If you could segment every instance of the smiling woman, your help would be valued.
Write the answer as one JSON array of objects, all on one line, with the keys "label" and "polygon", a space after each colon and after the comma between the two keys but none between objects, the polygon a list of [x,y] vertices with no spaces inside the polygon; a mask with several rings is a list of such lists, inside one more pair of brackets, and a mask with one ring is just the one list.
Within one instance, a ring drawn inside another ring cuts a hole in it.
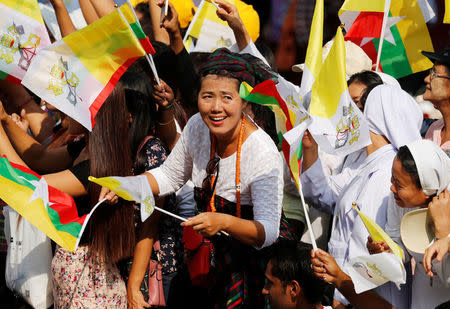
[{"label": "smiling woman", "polygon": [[[198,103],[199,113],[190,118],[178,142],[162,166],[149,171],[145,174],[154,194],[164,196],[176,191],[189,179],[194,183],[197,215],[182,224],[186,231],[192,229],[211,241],[214,247],[213,251],[207,253],[207,259],[213,256],[208,266],[209,272],[202,283],[206,288],[195,287],[187,293],[184,303],[185,307],[208,308],[232,308],[239,304],[252,308],[264,308],[264,301],[261,292],[263,287],[266,247],[271,246],[279,237],[294,238],[281,210],[283,190],[283,174],[282,159],[272,139],[243,112],[247,103],[239,97],[239,85],[244,81],[253,86],[268,79],[276,79],[270,69],[254,56],[234,54],[225,49],[219,49],[212,54],[200,69],[201,83],[198,93]],[[188,261],[191,274],[197,263]]]}]

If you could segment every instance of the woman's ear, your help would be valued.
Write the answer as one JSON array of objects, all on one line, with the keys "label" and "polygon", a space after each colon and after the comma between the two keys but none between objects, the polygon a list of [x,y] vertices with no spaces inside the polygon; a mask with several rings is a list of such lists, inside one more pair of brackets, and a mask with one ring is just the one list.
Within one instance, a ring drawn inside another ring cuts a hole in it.
[{"label": "woman's ear", "polygon": [[133,122],[133,117],[131,113],[128,113],[127,121],[129,125],[130,124]]}]

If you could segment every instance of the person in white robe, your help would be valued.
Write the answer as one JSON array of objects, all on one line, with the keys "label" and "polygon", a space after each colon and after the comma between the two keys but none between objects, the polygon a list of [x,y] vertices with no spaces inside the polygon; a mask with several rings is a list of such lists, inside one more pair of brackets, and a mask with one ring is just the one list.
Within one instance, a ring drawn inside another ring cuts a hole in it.
[{"label": "person in white robe", "polygon": [[[450,189],[450,159],[440,147],[431,141],[427,140],[417,140],[400,149],[393,163],[391,192],[388,208],[388,216],[385,231],[404,251],[404,263],[414,256],[416,264],[412,285],[412,291],[411,308],[433,308],[445,302],[450,300],[450,287],[446,285],[447,279],[436,275],[431,281],[421,264],[424,254],[423,252],[417,252],[405,246],[401,238],[400,228],[402,219],[406,213],[422,208],[426,208],[434,196],[441,194],[446,189]],[[367,246],[372,253],[380,253],[385,245],[381,242],[368,242]],[[447,263],[448,255],[441,263]]]},{"label": "person in white robe", "polygon": [[[328,246],[331,253],[341,268],[352,258],[368,254],[366,243],[368,232],[360,218],[352,207],[352,203],[356,203],[361,211],[381,226],[385,226],[392,164],[397,149],[403,145],[420,138],[419,130],[422,122],[422,114],[417,104],[412,97],[401,89],[388,85],[381,85],[374,88],[367,97],[364,110],[364,114],[368,122],[372,143],[365,148],[367,156],[364,160],[344,169],[341,174],[330,176],[324,173],[317,152],[317,145],[308,133],[303,141],[303,172],[302,176],[303,192],[307,201],[314,205],[320,205],[321,209],[326,210],[334,215],[331,237]],[[408,308],[408,298],[405,289],[399,292],[394,285],[389,283],[377,288],[376,292],[398,308]],[[344,304],[348,304],[347,300],[336,290],[334,299]]]}]

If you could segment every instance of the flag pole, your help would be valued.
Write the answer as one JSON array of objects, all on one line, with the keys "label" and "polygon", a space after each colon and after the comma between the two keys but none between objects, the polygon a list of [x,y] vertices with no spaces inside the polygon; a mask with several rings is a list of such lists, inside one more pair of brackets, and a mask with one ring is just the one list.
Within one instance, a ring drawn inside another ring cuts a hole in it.
[{"label": "flag pole", "polygon": [[300,181],[299,180],[298,188],[304,212],[305,218],[307,225],[308,231],[309,229],[309,234],[311,239],[311,243],[314,251],[317,251],[318,248],[316,242],[314,233],[312,229],[312,227],[309,216],[309,211],[307,210],[305,201],[304,196],[302,190],[302,186]]},{"label": "flag pole", "polygon": [[[173,217],[184,222],[187,222],[188,220],[182,217],[170,212],[160,208],[156,206],[155,205],[155,209],[165,214]],[[220,234],[221,233],[226,236],[230,236],[227,232],[221,231],[220,231],[216,234]]]},{"label": "flag pole", "polygon": [[83,223],[83,225],[78,236],[73,252],[75,252],[78,247],[80,241],[84,231],[90,218],[93,213],[102,203],[106,201],[106,198],[104,198],[98,202],[87,215]]},{"label": "flag pole", "polygon": [[[151,54],[147,54],[147,52],[145,56],[150,66],[153,73],[158,86],[161,86],[161,84],[153,58]],[[137,16],[133,7],[130,1],[131,0],[127,0],[127,4],[129,7],[138,25],[142,28],[142,27]],[[118,9],[118,10],[123,18],[126,20],[123,15],[119,8]]]},{"label": "flag pole", "polygon": [[376,63],[376,67],[375,71],[378,72],[379,70],[379,66],[381,55],[383,44],[386,27],[388,17],[390,9],[391,0],[385,0],[384,14],[383,19],[382,27],[381,31],[379,44],[378,47],[377,59]]}]

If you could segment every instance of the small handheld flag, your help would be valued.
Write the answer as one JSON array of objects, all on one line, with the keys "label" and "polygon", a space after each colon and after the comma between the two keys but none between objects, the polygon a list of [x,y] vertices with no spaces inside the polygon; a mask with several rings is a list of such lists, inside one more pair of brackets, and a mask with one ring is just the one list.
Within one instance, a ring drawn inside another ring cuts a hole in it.
[{"label": "small handheld flag", "polygon": [[146,54],[143,48],[133,32],[130,25],[122,17],[118,9],[82,29],[74,32],[44,49],[35,57],[21,83],[46,101],[74,119],[91,131],[95,123],[95,117],[102,105],[114,88],[121,76],[136,59]]},{"label": "small handheld flag", "polygon": [[356,293],[361,293],[365,291],[370,290],[387,282],[391,281],[395,283],[398,289],[400,289],[400,284],[404,284],[406,281],[406,271],[401,260],[393,254],[384,252],[377,254],[357,257],[349,261],[344,267],[346,272],[352,279]]},{"label": "small handheld flag", "polygon": [[366,215],[361,212],[358,208],[355,202],[351,205],[357,212],[363,221],[369,233],[374,241],[383,241],[387,243],[389,247],[396,256],[401,260],[403,259],[403,251],[386,233],[379,225]]},{"label": "small handheld flag", "polygon": [[39,51],[50,44],[50,39],[44,24],[37,0],[23,0],[19,1],[13,0],[0,0],[0,78],[12,82],[20,84],[31,62]]},{"label": "small handheld flag", "polygon": [[120,197],[128,201],[135,201],[141,204],[141,220],[144,221],[152,214],[155,208],[155,200],[147,179],[145,175],[141,175],[133,177],[106,177],[98,178],[91,176],[89,176],[88,180],[109,189],[116,193]]},{"label": "small handheld flag", "polygon": [[16,211],[22,216],[62,247],[73,252],[77,248],[83,232],[90,216],[101,202],[96,205],[88,215],[80,216],[79,217],[75,203],[71,196],[48,185],[44,178],[30,170],[20,165],[9,162],[5,157],[0,157],[0,198]]}]

